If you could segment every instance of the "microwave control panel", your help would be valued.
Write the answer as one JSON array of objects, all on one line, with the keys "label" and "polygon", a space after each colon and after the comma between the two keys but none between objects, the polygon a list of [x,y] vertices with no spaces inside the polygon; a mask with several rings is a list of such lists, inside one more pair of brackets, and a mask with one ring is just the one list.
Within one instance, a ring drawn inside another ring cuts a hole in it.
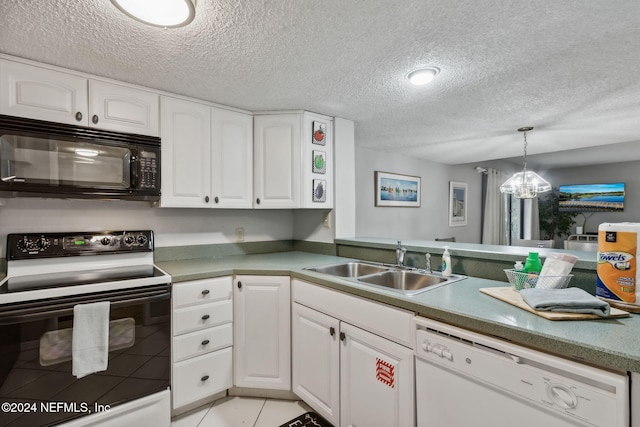
[{"label": "microwave control panel", "polygon": [[138,159],[139,167],[139,183],[138,187],[141,189],[153,189],[157,188],[159,184],[158,179],[158,161],[156,152],[148,151],[141,151]]}]

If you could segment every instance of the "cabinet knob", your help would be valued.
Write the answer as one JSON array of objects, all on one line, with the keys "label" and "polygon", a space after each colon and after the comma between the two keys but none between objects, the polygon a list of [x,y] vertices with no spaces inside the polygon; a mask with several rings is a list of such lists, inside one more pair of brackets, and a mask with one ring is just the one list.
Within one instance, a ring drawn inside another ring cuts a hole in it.
[{"label": "cabinet knob", "polygon": [[206,314],[202,316],[202,320],[207,320],[211,317],[207,314]]},{"label": "cabinet knob", "polygon": [[330,336],[332,336],[332,338],[335,334],[335,329],[334,327],[330,327],[329,332],[330,332]]},{"label": "cabinet knob", "polygon": [[203,382],[208,380],[210,378],[208,377],[210,376],[206,375],[202,377],[201,376],[201,381]]},{"label": "cabinet knob", "polygon": [[240,290],[242,288],[242,284],[240,280],[239,282],[238,280],[237,286]]},{"label": "cabinet knob", "polygon": [[97,124],[99,122],[99,118],[98,115],[93,115],[92,118],[92,122],[93,124]]},{"label": "cabinet knob", "polygon": [[216,204],[219,203],[219,199],[217,195],[214,199],[214,201]]},{"label": "cabinet knob", "polygon": [[209,344],[211,342],[208,340],[203,340],[201,344],[203,346],[205,346]]},{"label": "cabinet knob", "polygon": [[260,202],[260,198],[257,198],[256,201],[257,204],[259,205],[261,201]]},{"label": "cabinet knob", "polygon": [[204,295],[207,295],[211,292],[207,289],[204,290],[202,290],[201,293],[204,297]]},{"label": "cabinet knob", "polygon": [[75,115],[75,119],[78,121],[81,121],[83,117],[83,114],[81,112],[77,112]]},{"label": "cabinet knob", "polygon": [[205,199],[204,199],[206,203],[208,203],[210,199],[209,196],[205,196]]},{"label": "cabinet knob", "polygon": [[340,339],[341,341],[345,341],[346,338],[346,334],[344,332],[340,332]]}]

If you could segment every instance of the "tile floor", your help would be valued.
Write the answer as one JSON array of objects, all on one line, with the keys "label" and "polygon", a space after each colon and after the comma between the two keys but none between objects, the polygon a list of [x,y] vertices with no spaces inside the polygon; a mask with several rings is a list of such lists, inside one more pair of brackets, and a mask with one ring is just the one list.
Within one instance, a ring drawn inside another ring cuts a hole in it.
[{"label": "tile floor", "polygon": [[260,398],[238,397],[226,397],[173,419],[170,427],[278,427],[282,424],[302,414],[311,410],[304,402]]}]

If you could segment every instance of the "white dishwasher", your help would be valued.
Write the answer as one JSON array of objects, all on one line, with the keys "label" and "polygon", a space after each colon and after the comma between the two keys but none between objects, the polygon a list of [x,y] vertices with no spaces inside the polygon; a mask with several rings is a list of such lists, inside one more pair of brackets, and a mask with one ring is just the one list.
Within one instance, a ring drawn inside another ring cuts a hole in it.
[{"label": "white dishwasher", "polygon": [[535,351],[428,319],[416,318],[416,402],[418,427],[467,427],[471,426],[512,427],[550,427],[573,426],[629,427],[629,381],[626,374],[606,371]]}]

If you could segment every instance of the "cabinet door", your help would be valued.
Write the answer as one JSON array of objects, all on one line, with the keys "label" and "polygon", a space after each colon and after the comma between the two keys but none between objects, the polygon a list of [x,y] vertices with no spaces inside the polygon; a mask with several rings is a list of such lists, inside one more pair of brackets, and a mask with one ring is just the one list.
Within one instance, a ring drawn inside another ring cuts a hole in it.
[{"label": "cabinet door", "polygon": [[414,373],[413,352],[409,349],[343,322],[340,328],[345,337],[341,342],[341,406],[340,425],[403,427],[414,426]]},{"label": "cabinet door", "polygon": [[161,206],[166,207],[210,207],[210,161],[211,115],[209,106],[193,102],[167,97],[162,97],[162,127],[161,131],[162,139],[162,150],[161,163],[162,171]]},{"label": "cabinet door", "polygon": [[218,108],[212,108],[212,152],[211,173],[212,177],[211,192],[212,202],[210,207],[219,208],[251,208],[253,203],[253,119],[250,115]]},{"label": "cabinet door", "polygon": [[339,320],[299,304],[294,303],[292,309],[292,388],[294,392],[322,416],[334,425],[339,425],[339,368]]},{"label": "cabinet door", "polygon": [[87,125],[87,79],[65,73],[29,65],[4,60],[0,60],[0,114],[3,114],[68,124]]},{"label": "cabinet door", "polygon": [[89,125],[102,129],[153,136],[159,136],[159,96],[155,93],[110,83],[89,80]]},{"label": "cabinet door", "polygon": [[300,196],[300,158],[301,114],[283,114],[254,116],[254,207],[267,209],[278,208],[299,208]]},{"label": "cabinet door", "polygon": [[234,335],[235,363],[234,382],[236,386],[245,387],[290,390],[290,280],[288,276],[237,276],[235,281],[234,300]]}]

